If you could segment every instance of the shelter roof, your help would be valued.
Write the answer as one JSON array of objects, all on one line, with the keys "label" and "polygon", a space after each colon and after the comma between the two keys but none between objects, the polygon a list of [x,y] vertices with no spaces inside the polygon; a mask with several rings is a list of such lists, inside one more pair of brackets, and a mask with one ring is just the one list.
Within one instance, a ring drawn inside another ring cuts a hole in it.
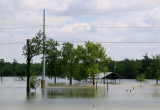
[{"label": "shelter roof", "polygon": [[113,72],[111,72],[111,73],[103,77],[103,79],[123,79],[125,78]]}]

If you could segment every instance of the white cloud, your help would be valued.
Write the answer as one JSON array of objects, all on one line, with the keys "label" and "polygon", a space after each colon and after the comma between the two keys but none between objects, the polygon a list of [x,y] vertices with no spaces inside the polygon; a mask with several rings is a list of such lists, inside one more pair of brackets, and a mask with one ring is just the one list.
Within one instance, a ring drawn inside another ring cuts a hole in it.
[{"label": "white cloud", "polygon": [[[160,1],[158,0],[86,0],[38,0],[0,0],[0,10],[9,11],[14,11],[12,12],[0,12],[0,28],[9,27],[18,27],[33,26],[42,25],[43,17],[43,11],[34,11],[37,10],[41,10],[46,9],[46,25],[54,25],[52,26],[46,26],[46,33],[48,36],[60,41],[84,41],[88,40],[95,41],[104,41],[108,42],[121,41],[160,41],[159,33],[159,29],[150,29],[128,28],[94,28],[91,26],[102,27],[151,27],[160,26],[160,7],[159,9]],[[158,52],[159,48],[158,44],[143,44],[139,45],[135,44],[103,44],[111,58],[118,60],[126,58],[141,58],[146,53],[153,54]],[[13,42],[26,41],[26,39],[34,36],[42,27],[35,27],[33,28],[16,29],[4,30],[0,29],[0,43],[9,42]],[[15,58],[19,59],[21,62],[25,61],[24,56],[22,56],[22,49],[23,45],[11,46],[13,45],[7,45],[3,46],[0,46],[0,56],[11,62]],[[77,10],[99,10],[97,11],[75,11]],[[146,10],[127,10],[129,9],[148,9]],[[72,27],[55,27],[57,26],[74,26]],[[118,10],[116,11],[101,11],[103,10]],[[77,26],[88,26],[86,27],[75,27]],[[64,10],[62,11],[52,11],[54,10]]]},{"label": "white cloud", "polygon": [[89,24],[84,22],[80,23],[76,23],[69,25],[64,25],[67,27],[62,27],[58,29],[60,33],[61,32],[63,32],[66,33],[64,32],[71,33],[83,33],[87,31],[90,31],[91,28]]},{"label": "white cloud", "polygon": [[101,10],[105,10],[109,9],[109,1],[107,0],[96,0],[96,2],[95,2],[97,6],[96,7],[98,8],[95,8]]},{"label": "white cloud", "polygon": [[152,10],[153,6],[158,6],[160,4],[159,0],[117,0],[119,1],[115,0],[109,0],[109,5],[110,7],[108,8],[113,9],[144,9],[148,8],[146,9],[151,8]]}]

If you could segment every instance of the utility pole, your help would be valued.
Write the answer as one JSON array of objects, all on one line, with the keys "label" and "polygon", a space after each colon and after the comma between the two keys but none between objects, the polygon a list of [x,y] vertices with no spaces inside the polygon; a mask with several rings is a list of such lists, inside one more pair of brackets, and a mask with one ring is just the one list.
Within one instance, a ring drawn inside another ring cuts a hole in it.
[{"label": "utility pole", "polygon": [[43,63],[42,76],[41,84],[41,88],[45,88],[45,55],[44,51],[45,41],[45,10],[44,8],[43,15]]}]

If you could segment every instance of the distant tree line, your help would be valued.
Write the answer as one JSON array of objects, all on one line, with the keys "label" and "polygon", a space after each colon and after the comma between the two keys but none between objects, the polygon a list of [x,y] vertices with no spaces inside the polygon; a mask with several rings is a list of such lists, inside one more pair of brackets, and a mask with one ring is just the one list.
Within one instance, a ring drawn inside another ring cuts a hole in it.
[{"label": "distant tree line", "polygon": [[115,71],[118,74],[124,77],[125,78],[130,79],[134,79],[139,75],[143,74],[147,79],[156,79],[156,84],[158,84],[158,80],[160,79],[160,55],[151,56],[153,57],[151,58],[150,59],[146,53],[143,57],[144,58],[140,60],[136,60],[130,59],[132,60],[127,59],[127,58],[121,61],[113,61],[112,59],[108,65],[108,71],[113,71],[111,72]]},{"label": "distant tree line", "polygon": [[[78,61],[80,62],[76,64],[76,63],[78,59],[74,62],[72,61],[66,61],[66,59],[61,59],[61,57],[60,56],[56,57],[54,57],[53,53],[49,53],[53,55],[47,56],[47,67],[46,72],[47,70],[47,76],[50,78],[55,78],[55,80],[57,76],[59,78],[63,78],[67,77],[69,78],[71,77],[77,80],[87,79],[91,74],[90,65],[92,66],[92,64],[94,69],[97,66],[93,64],[96,63],[97,65],[102,65],[100,71],[96,71],[95,74],[98,73],[102,72],[101,71],[108,72],[115,72],[120,75],[127,79],[135,79],[137,75],[143,74],[148,79],[155,79],[158,81],[160,78],[160,55],[153,56],[152,58],[149,58],[147,54],[145,55],[144,55],[143,59],[139,60],[133,60],[125,59],[121,61],[114,61],[112,60],[104,62],[101,64],[100,63],[99,61],[93,61],[89,66],[90,61],[84,63],[83,65],[82,61]],[[27,65],[24,63],[18,63],[15,58],[12,63],[8,62],[7,63],[4,59],[0,59],[0,73],[1,77],[6,76],[13,76],[18,77],[23,80],[23,79],[26,75],[26,71]],[[36,74],[40,76],[42,73],[42,64],[40,63],[32,63],[31,66],[31,72]],[[79,58],[80,60],[82,56],[77,56],[74,58]],[[69,75],[72,74],[68,71],[71,71],[73,75]],[[73,58],[75,57],[73,56],[69,58]],[[79,53],[76,55],[80,55]],[[80,47],[77,48],[80,49]],[[71,55],[73,54],[71,53],[70,53]],[[101,66],[97,67],[100,68],[100,67]],[[108,65],[106,66],[103,65]]]},{"label": "distant tree line", "polygon": [[[105,71],[111,72],[115,72],[114,71],[118,74],[128,79],[132,79],[136,78],[137,75],[144,74],[147,79],[159,79],[160,75],[160,56],[158,55],[154,56],[153,58],[149,58],[147,54],[146,54],[142,60],[131,60],[127,59],[120,61],[116,61],[110,60],[110,62],[106,63],[107,66]],[[7,63],[4,59],[0,59],[0,72],[1,76],[14,76],[18,77],[22,79],[26,76],[26,66],[28,66],[24,63],[18,63],[15,58],[12,63],[8,62]],[[62,78],[66,77],[65,72],[63,72],[63,68],[65,70],[64,68],[69,68],[67,67],[61,67],[64,65],[58,64],[56,63],[63,63],[62,62],[54,60],[52,61],[53,60],[48,61],[50,59],[48,58],[47,57],[47,76],[50,78],[56,77],[60,77]],[[74,78],[78,80],[84,79],[88,77],[85,73],[84,71],[88,71],[85,68],[85,67],[82,68],[82,64],[80,63],[81,64],[77,66],[81,68],[75,72]],[[42,64],[40,63],[32,63],[31,66],[31,71],[36,74],[40,76],[42,72]],[[88,66],[86,65],[88,64],[84,65],[84,66]],[[50,62],[55,62],[53,63]]]},{"label": "distant tree line", "polygon": [[[27,76],[26,75],[26,71],[27,65],[24,63],[18,63],[16,59],[14,59],[12,63],[8,62],[7,63],[4,59],[0,59],[0,75],[3,76],[1,75],[6,76],[13,76],[21,78],[23,81],[23,77]],[[41,63],[33,63],[32,62],[31,67],[32,72],[36,73],[37,75],[41,75],[42,70],[42,66]]]}]

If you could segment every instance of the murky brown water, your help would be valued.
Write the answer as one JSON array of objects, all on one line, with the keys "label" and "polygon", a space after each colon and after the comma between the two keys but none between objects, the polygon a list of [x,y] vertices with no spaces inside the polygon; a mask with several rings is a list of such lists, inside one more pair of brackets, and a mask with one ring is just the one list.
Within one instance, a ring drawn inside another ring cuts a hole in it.
[{"label": "murky brown water", "polygon": [[[103,83],[98,83],[98,90],[96,91],[95,87],[87,87],[81,86],[83,87],[79,87],[61,86],[47,87],[44,89],[38,88],[35,94],[34,90],[30,95],[30,97],[31,98],[27,99],[26,94],[26,81],[22,81],[14,80],[14,78],[4,78],[2,84],[0,81],[0,110],[55,110],[159,110],[160,108],[160,86],[156,86],[155,84],[155,80],[146,80],[148,81],[142,83],[142,87],[140,87],[140,84],[134,80],[124,80],[119,84],[120,83],[114,84],[109,84],[109,90],[107,91],[106,85],[102,84]],[[134,91],[132,88],[133,83],[136,86]],[[51,80],[46,80],[51,83]],[[62,80],[66,83],[67,81]]]}]

